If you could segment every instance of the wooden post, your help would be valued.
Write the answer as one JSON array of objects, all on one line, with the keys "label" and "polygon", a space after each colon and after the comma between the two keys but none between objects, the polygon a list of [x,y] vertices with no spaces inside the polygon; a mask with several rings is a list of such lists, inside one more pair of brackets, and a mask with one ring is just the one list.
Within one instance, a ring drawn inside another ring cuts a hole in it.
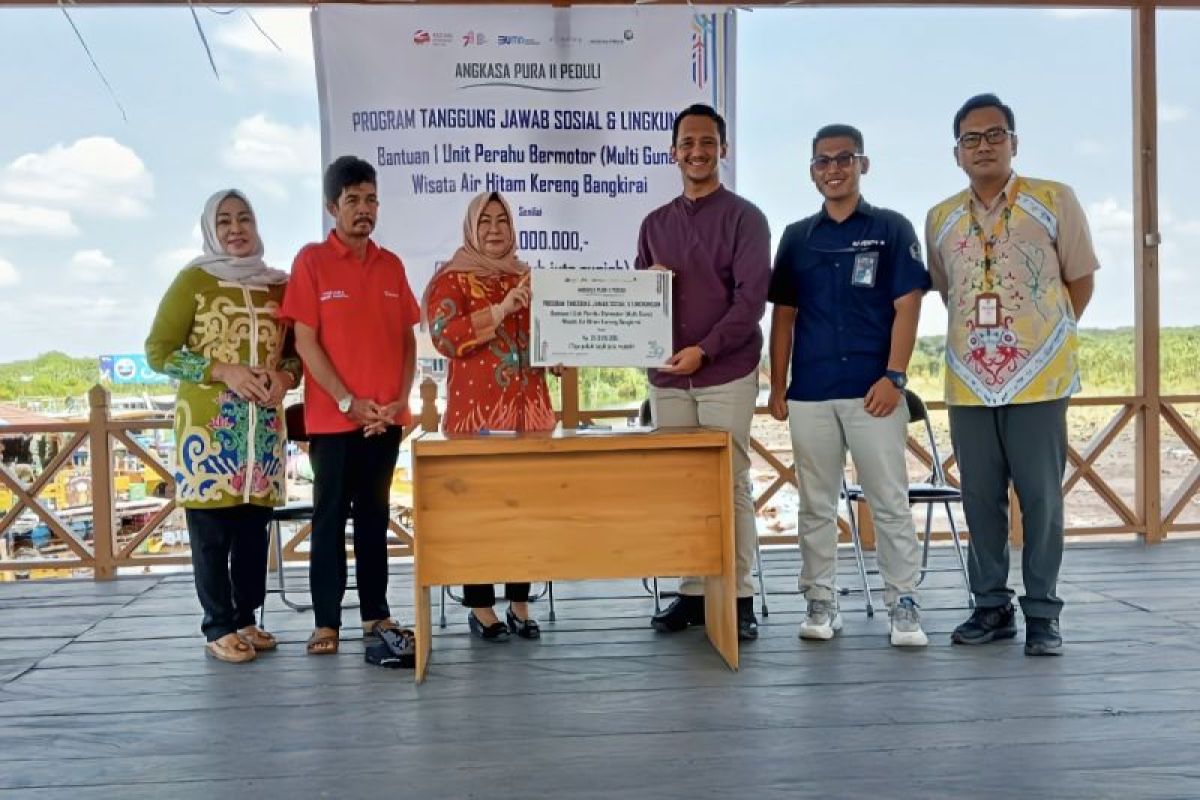
[{"label": "wooden post", "polygon": [[1132,45],[1135,251],[1135,335],[1136,391],[1141,401],[1136,428],[1136,512],[1145,528],[1144,541],[1155,544],[1163,539],[1161,483],[1160,336],[1157,125],[1156,60],[1156,8],[1153,2],[1142,2],[1132,13]]},{"label": "wooden post", "polygon": [[422,401],[420,417],[420,427],[427,432],[438,432],[440,419],[436,404],[437,394],[437,384],[433,379],[427,377],[422,382],[420,388],[420,394]]},{"label": "wooden post", "polygon": [[89,453],[92,487],[94,580],[110,580],[116,577],[115,561],[114,502],[112,474],[113,466],[108,426],[109,420],[108,408],[109,392],[100,385],[95,385],[88,393],[90,410],[89,421]]},{"label": "wooden post", "polygon": [[567,429],[577,428],[580,420],[579,411],[579,387],[578,368],[566,368],[560,378],[560,387],[562,428]]}]

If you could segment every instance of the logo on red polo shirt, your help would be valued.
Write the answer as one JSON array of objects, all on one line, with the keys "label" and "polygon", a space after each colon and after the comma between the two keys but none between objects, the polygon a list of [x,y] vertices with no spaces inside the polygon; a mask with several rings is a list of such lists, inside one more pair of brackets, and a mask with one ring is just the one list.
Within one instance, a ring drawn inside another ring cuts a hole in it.
[{"label": "logo on red polo shirt", "polygon": [[320,301],[323,302],[334,300],[346,300],[350,299],[350,295],[346,291],[339,289],[321,291],[320,297]]}]

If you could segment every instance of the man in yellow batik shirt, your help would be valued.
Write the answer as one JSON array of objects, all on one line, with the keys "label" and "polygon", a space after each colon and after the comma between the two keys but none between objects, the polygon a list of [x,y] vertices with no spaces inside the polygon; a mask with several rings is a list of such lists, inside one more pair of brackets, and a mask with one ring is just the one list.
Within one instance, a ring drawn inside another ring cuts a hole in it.
[{"label": "man in yellow batik shirt", "polygon": [[1059,619],[1062,603],[1055,590],[1063,551],[1063,479],[1067,449],[1066,420],[1068,398],[1080,388],[1076,324],[1091,296],[1098,265],[1083,212],[1071,188],[1061,183],[1015,175],[1010,166],[1018,145],[1013,111],[992,93],[970,98],[954,116],[955,158],[970,180],[969,188],[936,205],[926,217],[926,236],[930,277],[947,305],[946,390],[952,440],[961,475],[964,509],[970,531],[969,571],[976,607],[970,618],[954,630],[952,642],[978,644],[1016,636],[1013,591],[1009,589],[1008,492],[1010,481],[1020,502],[1025,539],[1021,563],[1025,592],[1020,601],[1026,621],[1026,655],[1052,655],[1062,652]]}]

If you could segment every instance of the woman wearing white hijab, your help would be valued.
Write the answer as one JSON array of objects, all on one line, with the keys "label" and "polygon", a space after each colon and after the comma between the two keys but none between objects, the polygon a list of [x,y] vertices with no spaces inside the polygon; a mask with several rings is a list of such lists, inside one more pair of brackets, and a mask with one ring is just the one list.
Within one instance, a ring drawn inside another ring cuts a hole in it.
[{"label": "woman wearing white hijab", "polygon": [[206,204],[201,220],[204,252],[181,271],[163,297],[144,348],[151,367],[179,381],[175,415],[175,500],[186,512],[198,598],[204,610],[202,626],[210,655],[231,663],[249,662],[261,651],[275,648],[275,638],[255,625],[255,612],[264,600],[271,508],[285,502],[286,442],[281,405],[285,393],[300,381],[300,362],[286,346],[287,330],[276,319],[288,275],[265,265],[254,213],[244,194],[232,189],[215,193]]}]

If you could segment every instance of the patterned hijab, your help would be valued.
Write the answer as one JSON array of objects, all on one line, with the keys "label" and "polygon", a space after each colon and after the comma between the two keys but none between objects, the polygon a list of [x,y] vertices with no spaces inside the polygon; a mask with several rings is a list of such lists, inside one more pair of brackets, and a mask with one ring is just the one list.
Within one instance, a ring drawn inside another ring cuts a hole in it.
[{"label": "patterned hijab", "polygon": [[[516,232],[510,206],[499,192],[484,192],[477,195],[470,201],[463,223],[463,245],[458,248],[449,261],[442,264],[435,272],[425,290],[422,307],[427,313],[430,289],[437,278],[446,272],[463,272],[482,277],[492,277],[506,275],[521,275],[529,272],[530,266],[516,257]],[[499,257],[490,257],[482,251],[478,234],[479,220],[488,203],[493,200],[499,202],[509,219],[512,241],[507,251]]]},{"label": "patterned hijab", "polygon": [[226,189],[213,194],[206,203],[201,219],[204,254],[189,261],[186,268],[197,266],[218,279],[242,284],[275,285],[285,283],[288,279],[288,273],[270,268],[263,261],[264,248],[260,237],[256,234],[256,248],[250,256],[236,257],[226,254],[216,234],[216,219],[219,205],[228,198],[236,197],[242,200],[254,216],[253,208],[246,196],[236,189]]}]

